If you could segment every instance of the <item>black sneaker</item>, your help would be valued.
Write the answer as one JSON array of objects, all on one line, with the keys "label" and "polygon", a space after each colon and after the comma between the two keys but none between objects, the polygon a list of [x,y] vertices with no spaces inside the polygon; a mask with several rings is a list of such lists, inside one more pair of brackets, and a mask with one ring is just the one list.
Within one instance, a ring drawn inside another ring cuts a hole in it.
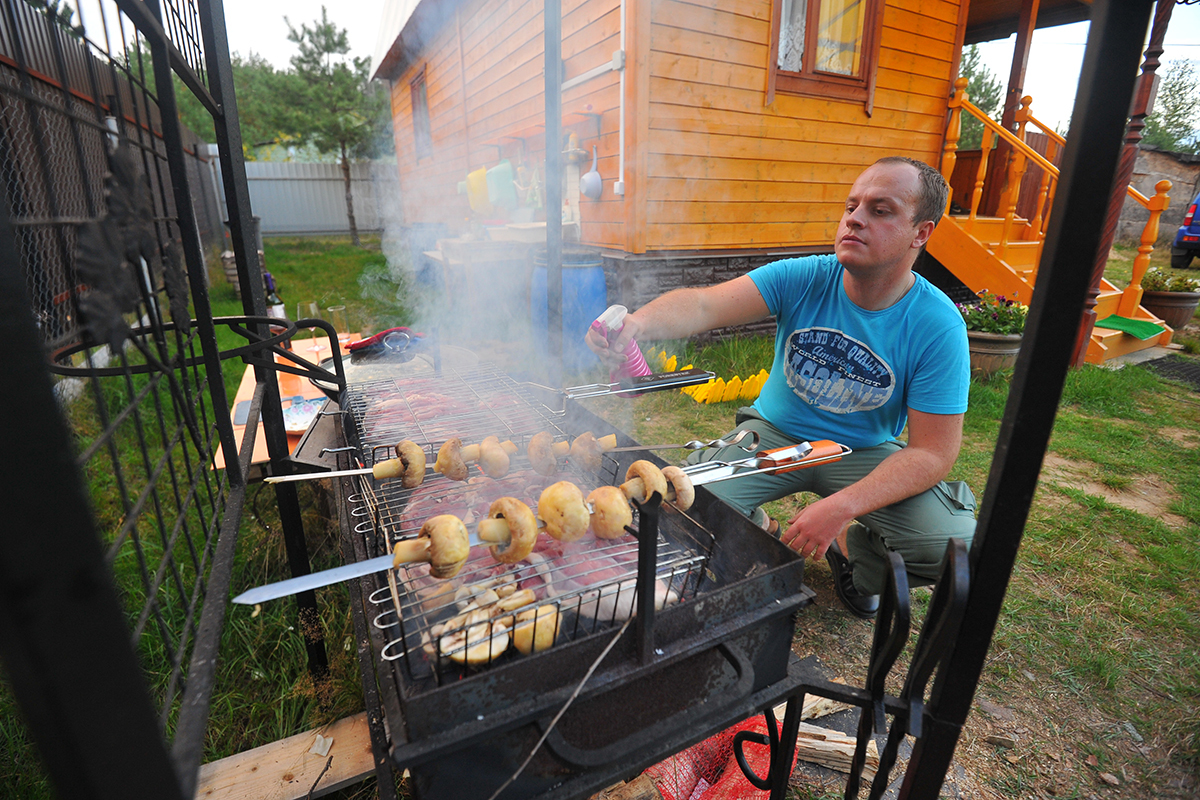
[{"label": "black sneaker", "polygon": [[873,619],[879,608],[879,595],[863,595],[853,585],[851,565],[834,540],[827,549],[826,558],[830,566],[835,590],[839,598],[851,613],[863,619]]}]

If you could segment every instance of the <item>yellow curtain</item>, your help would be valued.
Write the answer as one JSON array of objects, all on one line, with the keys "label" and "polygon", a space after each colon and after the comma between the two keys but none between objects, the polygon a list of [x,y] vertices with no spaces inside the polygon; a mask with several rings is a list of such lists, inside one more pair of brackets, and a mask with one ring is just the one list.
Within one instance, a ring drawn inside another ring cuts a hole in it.
[{"label": "yellow curtain", "polygon": [[863,33],[865,18],[864,0],[825,0],[820,5],[815,70],[850,76],[860,75]]}]

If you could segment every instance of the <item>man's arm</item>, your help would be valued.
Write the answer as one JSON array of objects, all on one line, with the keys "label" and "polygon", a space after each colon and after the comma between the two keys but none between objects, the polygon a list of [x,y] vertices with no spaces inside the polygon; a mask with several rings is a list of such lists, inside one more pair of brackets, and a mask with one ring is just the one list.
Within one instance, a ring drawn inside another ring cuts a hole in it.
[{"label": "man's arm", "polygon": [[747,275],[710,287],[677,289],[661,296],[626,317],[624,330],[611,344],[593,330],[588,331],[586,343],[609,367],[616,367],[625,362],[624,349],[630,340],[656,341],[685,338],[712,329],[758,321],[769,316],[767,305],[754,282]]},{"label": "man's arm", "polygon": [[802,556],[823,557],[829,545],[853,519],[920,493],[934,486],[948,475],[957,457],[961,445],[963,414],[945,415],[926,413],[908,409],[908,446],[886,458],[863,479],[829,496],[807,506],[793,518],[780,538]]}]

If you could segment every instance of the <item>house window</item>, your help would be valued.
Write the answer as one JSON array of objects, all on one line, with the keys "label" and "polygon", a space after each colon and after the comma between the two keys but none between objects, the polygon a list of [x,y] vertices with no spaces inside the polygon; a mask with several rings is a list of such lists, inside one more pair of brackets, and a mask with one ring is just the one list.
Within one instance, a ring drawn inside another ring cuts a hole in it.
[{"label": "house window", "polygon": [[771,51],[769,69],[768,105],[777,92],[864,102],[870,116],[879,43],[879,28],[882,18],[881,0],[773,0]]},{"label": "house window", "polygon": [[432,143],[430,119],[424,68],[411,82],[410,89],[412,108],[412,121],[416,156],[418,160],[432,157]]}]

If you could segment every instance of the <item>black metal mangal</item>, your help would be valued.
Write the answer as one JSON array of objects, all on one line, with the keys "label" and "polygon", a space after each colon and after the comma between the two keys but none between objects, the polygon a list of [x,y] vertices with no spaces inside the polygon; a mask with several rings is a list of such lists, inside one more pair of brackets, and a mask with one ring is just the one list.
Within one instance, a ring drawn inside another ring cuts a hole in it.
[{"label": "black metal mangal", "polygon": [[[700,736],[740,720],[761,706],[763,692],[779,697],[793,686],[787,672],[795,613],[812,599],[803,582],[803,559],[700,489],[694,506],[685,514],[655,497],[637,508],[633,536],[605,545],[564,545],[559,553],[534,552],[539,567],[499,568],[485,552],[472,557],[448,591],[424,577],[424,567],[402,567],[392,586],[384,575],[375,578],[366,604],[372,628],[373,659],[392,736],[394,764],[409,769],[421,797],[481,797],[505,783],[516,771],[599,654],[624,627],[619,640],[505,797],[576,796],[588,786],[602,787],[640,760],[648,764],[677,750],[676,736]],[[392,444],[402,437],[430,447],[454,435],[471,442],[493,434],[523,446],[533,434],[547,430],[567,439],[589,430],[597,436],[614,434],[622,447],[637,443],[572,402],[527,386],[486,368],[350,387],[345,397],[366,463],[392,456]],[[464,606],[508,577],[552,587],[538,601],[557,610],[562,626],[554,647],[540,653],[488,652],[478,665],[458,664],[438,644],[460,630],[444,627]],[[413,535],[428,516],[437,513],[476,514],[490,502],[486,478],[462,485],[433,474],[417,490],[361,476],[346,508],[365,555],[383,555],[393,541]],[[618,483],[639,452],[608,454],[599,475],[587,474],[566,463],[554,477],[537,476],[519,455],[493,492],[512,493],[534,504],[542,486],[564,478],[584,487]],[[422,420],[421,403],[429,400],[439,411]],[[623,625],[636,607],[636,624]]]}]

